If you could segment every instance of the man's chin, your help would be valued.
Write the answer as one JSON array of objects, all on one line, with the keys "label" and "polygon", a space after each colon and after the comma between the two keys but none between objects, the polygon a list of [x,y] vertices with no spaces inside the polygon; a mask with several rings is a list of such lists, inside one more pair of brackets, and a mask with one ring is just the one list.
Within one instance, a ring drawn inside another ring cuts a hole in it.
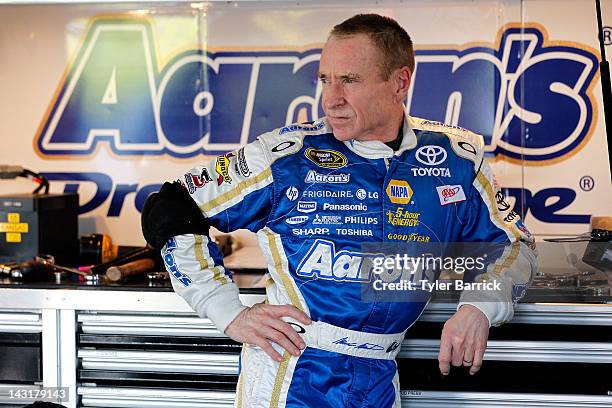
[{"label": "man's chin", "polygon": [[346,128],[337,126],[335,127],[332,126],[332,130],[335,138],[340,141],[346,141],[350,140],[354,138],[353,132]]}]

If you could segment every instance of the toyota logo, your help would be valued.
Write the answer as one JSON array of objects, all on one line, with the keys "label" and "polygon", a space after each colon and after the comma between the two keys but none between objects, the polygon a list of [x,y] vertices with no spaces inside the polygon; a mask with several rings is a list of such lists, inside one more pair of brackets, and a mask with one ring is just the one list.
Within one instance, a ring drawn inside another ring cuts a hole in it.
[{"label": "toyota logo", "polygon": [[416,151],[416,158],[420,163],[431,166],[437,165],[445,161],[447,157],[447,153],[445,149],[439,146],[431,145],[427,145],[420,148]]}]

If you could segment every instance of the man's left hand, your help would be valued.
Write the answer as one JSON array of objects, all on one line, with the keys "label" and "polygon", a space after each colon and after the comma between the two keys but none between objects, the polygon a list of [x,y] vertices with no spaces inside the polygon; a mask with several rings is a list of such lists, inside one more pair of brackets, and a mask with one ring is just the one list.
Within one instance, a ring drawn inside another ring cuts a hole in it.
[{"label": "man's left hand", "polygon": [[443,375],[447,375],[450,371],[450,364],[456,367],[463,365],[467,366],[471,366],[470,371],[471,375],[475,374],[481,367],[489,333],[489,323],[487,318],[484,313],[472,305],[467,304],[462,306],[444,325],[441,337],[440,350],[438,357],[440,370]]}]

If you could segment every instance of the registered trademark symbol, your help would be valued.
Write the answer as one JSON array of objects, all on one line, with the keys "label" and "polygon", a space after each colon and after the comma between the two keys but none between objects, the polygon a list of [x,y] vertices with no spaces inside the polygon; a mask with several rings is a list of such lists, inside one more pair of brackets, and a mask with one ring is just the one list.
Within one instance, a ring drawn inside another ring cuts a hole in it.
[{"label": "registered trademark symbol", "polygon": [[586,192],[591,191],[594,187],[594,179],[590,176],[586,175],[580,178],[579,185],[582,190]]},{"label": "registered trademark symbol", "polygon": [[608,26],[604,26],[603,29],[603,37],[604,43],[607,47],[607,45],[612,45],[612,27]]}]

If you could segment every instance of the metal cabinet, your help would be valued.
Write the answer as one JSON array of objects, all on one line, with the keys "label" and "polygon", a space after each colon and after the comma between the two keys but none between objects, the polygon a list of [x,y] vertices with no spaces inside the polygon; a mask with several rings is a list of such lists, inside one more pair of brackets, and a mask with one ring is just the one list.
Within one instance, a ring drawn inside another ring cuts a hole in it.
[{"label": "metal cabinet", "polygon": [[[40,337],[42,379],[21,386],[37,388],[42,385],[68,387],[70,400],[61,404],[69,407],[233,407],[240,346],[217,331],[208,320],[196,317],[184,301],[172,292],[11,289],[0,289],[0,333],[23,333]],[[409,332],[398,357],[403,407],[612,407],[612,305],[556,304],[519,304],[514,322],[492,330],[483,368],[478,375],[470,376],[459,368],[444,378],[438,372],[437,355],[442,324],[455,311],[452,304],[431,304]],[[241,295],[244,304],[252,304],[262,300],[263,295]],[[0,396],[0,407],[22,406],[6,399]]]}]

